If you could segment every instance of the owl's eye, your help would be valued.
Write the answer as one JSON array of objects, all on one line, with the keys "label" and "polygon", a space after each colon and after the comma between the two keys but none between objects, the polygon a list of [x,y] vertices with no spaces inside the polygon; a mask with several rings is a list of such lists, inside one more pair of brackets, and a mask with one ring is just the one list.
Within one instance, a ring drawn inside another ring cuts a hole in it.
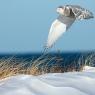
[{"label": "owl's eye", "polygon": [[59,6],[58,8],[63,8],[63,6]]}]

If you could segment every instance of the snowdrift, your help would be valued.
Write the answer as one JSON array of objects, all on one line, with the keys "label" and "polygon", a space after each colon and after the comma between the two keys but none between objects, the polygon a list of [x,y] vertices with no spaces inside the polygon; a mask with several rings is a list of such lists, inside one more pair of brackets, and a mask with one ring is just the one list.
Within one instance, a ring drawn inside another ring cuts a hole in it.
[{"label": "snowdrift", "polygon": [[0,80],[0,95],[95,95],[95,68],[93,67],[85,67],[83,72],[77,72],[61,73],[54,73],[46,74],[38,76],[24,75],[19,75],[10,77],[3,80]]}]

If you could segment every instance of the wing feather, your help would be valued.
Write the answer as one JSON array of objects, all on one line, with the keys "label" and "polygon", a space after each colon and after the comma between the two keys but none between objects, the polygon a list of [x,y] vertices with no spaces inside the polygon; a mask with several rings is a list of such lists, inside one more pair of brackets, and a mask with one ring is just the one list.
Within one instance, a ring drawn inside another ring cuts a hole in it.
[{"label": "wing feather", "polygon": [[82,19],[87,19],[94,18],[93,13],[86,9],[81,7],[78,5],[66,5],[66,7],[69,7],[72,11],[74,14],[77,20],[78,18],[79,20]]},{"label": "wing feather", "polygon": [[48,37],[47,44],[46,43],[46,48],[49,48],[53,46],[55,42],[59,39],[66,30],[66,25],[61,22],[57,19],[52,23]]}]

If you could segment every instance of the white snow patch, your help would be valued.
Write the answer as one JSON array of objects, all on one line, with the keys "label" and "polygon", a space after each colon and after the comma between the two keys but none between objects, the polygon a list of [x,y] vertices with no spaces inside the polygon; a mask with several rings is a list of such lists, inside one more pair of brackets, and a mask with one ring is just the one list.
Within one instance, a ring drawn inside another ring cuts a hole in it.
[{"label": "white snow patch", "polygon": [[24,75],[13,76],[11,77],[0,81],[0,95],[95,95],[95,68],[93,67],[86,67],[86,69],[82,72],[77,72],[61,73],[52,73],[38,76]]},{"label": "white snow patch", "polygon": [[95,71],[95,67],[86,66],[82,69],[85,71],[89,71],[90,72]]}]

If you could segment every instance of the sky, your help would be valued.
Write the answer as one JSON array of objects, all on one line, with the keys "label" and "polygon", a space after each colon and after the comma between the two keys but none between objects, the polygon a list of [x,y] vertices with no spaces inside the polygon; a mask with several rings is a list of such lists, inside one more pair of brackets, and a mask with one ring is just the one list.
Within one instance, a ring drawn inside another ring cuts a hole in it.
[{"label": "sky", "polygon": [[[52,23],[58,16],[58,15],[56,12],[56,8],[61,5],[72,4],[80,5],[83,7],[88,9],[93,12],[94,15],[95,13],[95,0],[0,0],[0,53],[15,53],[34,52],[41,52],[43,51],[43,47],[46,42],[49,30]],[[76,21],[68,31],[60,38],[52,49],[51,51],[61,50],[62,51],[79,51],[94,50],[95,48],[95,19],[89,19],[91,20]]]}]

